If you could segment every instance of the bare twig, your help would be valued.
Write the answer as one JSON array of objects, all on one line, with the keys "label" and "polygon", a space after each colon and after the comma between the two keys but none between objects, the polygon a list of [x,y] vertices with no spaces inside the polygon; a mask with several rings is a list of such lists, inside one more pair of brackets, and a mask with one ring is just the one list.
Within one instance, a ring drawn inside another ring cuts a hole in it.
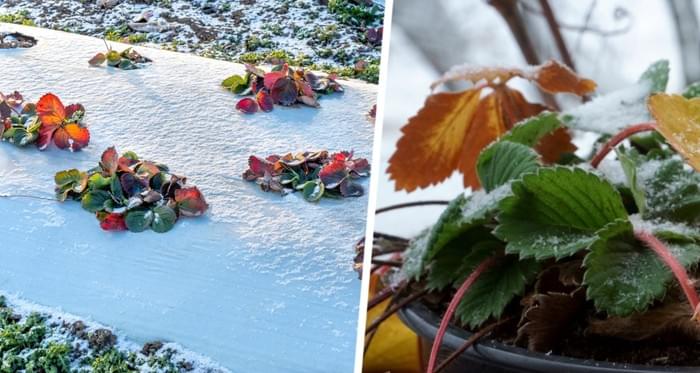
[{"label": "bare twig", "polygon": [[564,63],[569,66],[572,70],[576,71],[575,65],[573,59],[570,54],[562,35],[556,18],[548,0],[539,0],[545,18],[549,27],[560,55]]},{"label": "bare twig", "polygon": [[488,325],[473,333],[459,348],[454,351],[443,361],[436,367],[433,373],[437,373],[441,371],[445,368],[454,360],[458,357],[465,351],[483,337],[498,327],[512,320],[512,317],[508,317]]},{"label": "bare twig", "polygon": [[410,207],[422,206],[433,205],[447,205],[451,201],[443,200],[430,200],[426,201],[420,201],[403,203],[384,207],[376,210],[374,214],[379,214],[394,210]]}]

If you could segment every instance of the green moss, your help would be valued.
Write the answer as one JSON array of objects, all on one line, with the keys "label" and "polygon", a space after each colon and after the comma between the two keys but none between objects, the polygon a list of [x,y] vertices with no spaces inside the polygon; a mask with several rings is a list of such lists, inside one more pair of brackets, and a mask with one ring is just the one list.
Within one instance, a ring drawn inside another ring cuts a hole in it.
[{"label": "green moss", "polygon": [[10,23],[31,26],[35,26],[34,21],[30,17],[28,10],[22,10],[12,13],[4,14],[0,14],[0,22]]},{"label": "green moss", "polygon": [[129,29],[127,24],[123,24],[117,27],[107,27],[104,32],[104,38],[111,41],[121,41],[125,37],[129,35]]},{"label": "green moss", "polygon": [[274,44],[271,40],[263,38],[254,35],[250,35],[245,41],[245,50],[250,52],[258,49],[265,48],[270,48],[274,46]]},{"label": "green moss", "polygon": [[127,37],[127,41],[132,44],[142,43],[147,41],[147,35],[142,33],[134,33],[136,34],[132,34]]},{"label": "green moss", "polygon": [[130,373],[138,371],[131,367],[125,354],[113,348],[94,358],[91,364],[94,373]]}]

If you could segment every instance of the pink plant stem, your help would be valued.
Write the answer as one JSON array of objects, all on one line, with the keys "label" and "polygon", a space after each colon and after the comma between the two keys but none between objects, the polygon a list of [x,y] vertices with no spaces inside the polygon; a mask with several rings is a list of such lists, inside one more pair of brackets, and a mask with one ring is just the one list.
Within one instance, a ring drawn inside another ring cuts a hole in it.
[{"label": "pink plant stem", "polygon": [[684,293],[693,311],[694,318],[696,316],[698,309],[698,305],[700,302],[698,295],[694,288],[693,282],[690,280],[684,267],[670,252],[666,245],[655,236],[652,233],[641,230],[635,230],[635,237],[644,243],[655,252],[672,271]]},{"label": "pink plant stem", "polygon": [[432,346],[427,369],[426,372],[431,373],[434,371],[441,343],[451,319],[459,303],[466,293],[482,273],[483,273],[496,263],[496,257],[490,257],[480,263],[459,288],[452,299],[442,319]]},{"label": "pink plant stem", "polygon": [[597,168],[600,163],[610,151],[621,142],[627,138],[637,133],[656,130],[656,124],[652,121],[647,123],[642,123],[630,126],[626,128],[611,138],[598,152],[591,161],[592,168]]}]

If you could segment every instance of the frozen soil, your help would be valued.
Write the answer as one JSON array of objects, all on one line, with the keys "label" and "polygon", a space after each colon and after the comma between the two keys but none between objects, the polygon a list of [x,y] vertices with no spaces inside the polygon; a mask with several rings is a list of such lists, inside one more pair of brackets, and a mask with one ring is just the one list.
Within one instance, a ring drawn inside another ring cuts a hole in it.
[{"label": "frozen soil", "polygon": [[[193,1],[165,0],[0,0],[0,21],[30,25],[77,33],[106,39],[150,46],[229,61],[259,63],[283,59],[295,65],[308,66],[317,70],[330,71],[376,83],[381,46],[368,37],[367,30],[379,28],[383,22],[383,7],[379,5],[354,4],[344,1],[337,1],[341,6],[330,8],[316,0],[197,0]],[[148,25],[134,25],[133,20],[146,11],[152,12]]]},{"label": "frozen soil", "polygon": [[142,346],[128,340],[104,326],[94,322],[82,320],[75,316],[30,303],[15,297],[10,298],[0,295],[0,334],[3,338],[0,342],[0,371],[5,372],[23,371],[32,372],[112,372],[116,373],[141,372],[196,372],[223,373],[228,371],[208,359],[186,350],[177,344],[154,341],[146,343]]}]

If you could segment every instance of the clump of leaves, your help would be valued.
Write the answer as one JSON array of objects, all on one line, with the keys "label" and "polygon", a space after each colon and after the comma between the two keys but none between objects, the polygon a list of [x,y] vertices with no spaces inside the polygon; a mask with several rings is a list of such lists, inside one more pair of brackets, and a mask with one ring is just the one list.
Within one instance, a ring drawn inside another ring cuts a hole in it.
[{"label": "clump of leaves", "polygon": [[92,57],[88,62],[90,66],[100,66],[106,63],[109,66],[125,70],[131,70],[141,68],[147,63],[153,62],[152,60],[139,54],[132,46],[120,52],[114,50],[111,46],[107,45],[107,52],[105,53],[101,52]]},{"label": "clump of leaves", "polygon": [[285,194],[299,190],[307,201],[314,202],[318,201],[323,197],[337,198],[344,197],[358,197],[364,194],[364,188],[354,180],[369,176],[370,166],[368,161],[363,158],[354,158],[353,153],[346,151],[330,155],[327,151],[317,152],[289,153],[283,156],[273,155],[263,158],[252,155],[249,159],[249,168],[243,174],[243,178],[248,181],[255,181],[265,191],[277,192]]},{"label": "clump of leaves", "polygon": [[80,150],[89,144],[90,134],[83,122],[85,110],[81,104],[73,104],[66,107],[56,95],[49,93],[41,97],[39,101],[35,104],[27,102],[19,92],[15,91],[14,93],[7,95],[0,93],[0,138],[21,147],[34,144],[41,150],[45,149],[53,142],[58,148],[73,151]]},{"label": "clump of leaves", "polygon": [[18,32],[14,32],[8,33],[0,32],[0,49],[30,48],[36,45],[37,41],[35,38]]},{"label": "clump of leaves", "polygon": [[234,75],[225,79],[222,83],[223,87],[240,96],[253,96],[241,98],[235,107],[242,113],[252,114],[260,110],[267,112],[272,111],[275,105],[291,106],[297,104],[301,104],[313,107],[319,107],[318,99],[320,94],[329,94],[335,92],[343,92],[342,86],[337,82],[334,74],[323,77],[319,77],[309,71],[289,68],[287,64],[277,65],[273,67],[272,71],[268,72],[250,64],[246,64],[246,75]]},{"label": "clump of leaves", "polygon": [[189,217],[200,216],[208,209],[208,205],[198,187],[186,185],[186,178],[171,173],[166,165],[140,159],[134,152],[127,152],[119,156],[115,148],[111,147],[104,151],[98,166],[85,172],[74,169],[59,172],[55,175],[56,189],[56,198],[61,202],[69,198],[80,202],[84,209],[96,215],[102,229],[110,231],[128,230],[134,232],[140,232],[150,229],[160,234],[169,231],[181,216]]},{"label": "clump of leaves", "polygon": [[[460,72],[457,76],[486,81],[485,86],[464,92],[431,95],[422,111],[408,123],[390,169],[408,190],[435,180],[435,174],[418,180],[419,173],[432,174],[438,167],[459,165],[471,173],[465,175],[465,184],[476,189],[451,201],[436,224],[411,241],[403,256],[402,268],[390,278],[416,282],[413,288],[440,293],[443,307],[447,295],[456,294],[449,303],[436,343],[437,347],[453,314],[467,328],[474,329],[506,315],[521,321],[514,323],[516,342],[538,351],[555,351],[578,324],[585,333],[634,340],[684,335],[700,341],[700,301],[693,285],[700,276],[700,175],[698,118],[700,99],[692,85],[683,96],[663,94],[668,78],[668,62],[660,61],[650,67],[633,87],[600,96],[566,113],[544,111],[524,101],[518,92],[499,84],[491,86],[496,79],[507,81],[511,75],[527,77],[549,91],[589,92],[596,84],[577,77],[554,62],[530,71],[480,69]],[[566,156],[570,149],[567,136],[564,142],[548,142],[553,134],[565,133],[567,127],[597,132],[602,146],[587,159]],[[619,122],[618,133],[610,139],[608,124]],[[608,157],[601,171],[595,169],[612,149],[617,157]],[[478,92],[488,86],[492,91],[484,96]],[[629,119],[656,120],[638,124]],[[653,130],[652,135],[638,135]]]}]

